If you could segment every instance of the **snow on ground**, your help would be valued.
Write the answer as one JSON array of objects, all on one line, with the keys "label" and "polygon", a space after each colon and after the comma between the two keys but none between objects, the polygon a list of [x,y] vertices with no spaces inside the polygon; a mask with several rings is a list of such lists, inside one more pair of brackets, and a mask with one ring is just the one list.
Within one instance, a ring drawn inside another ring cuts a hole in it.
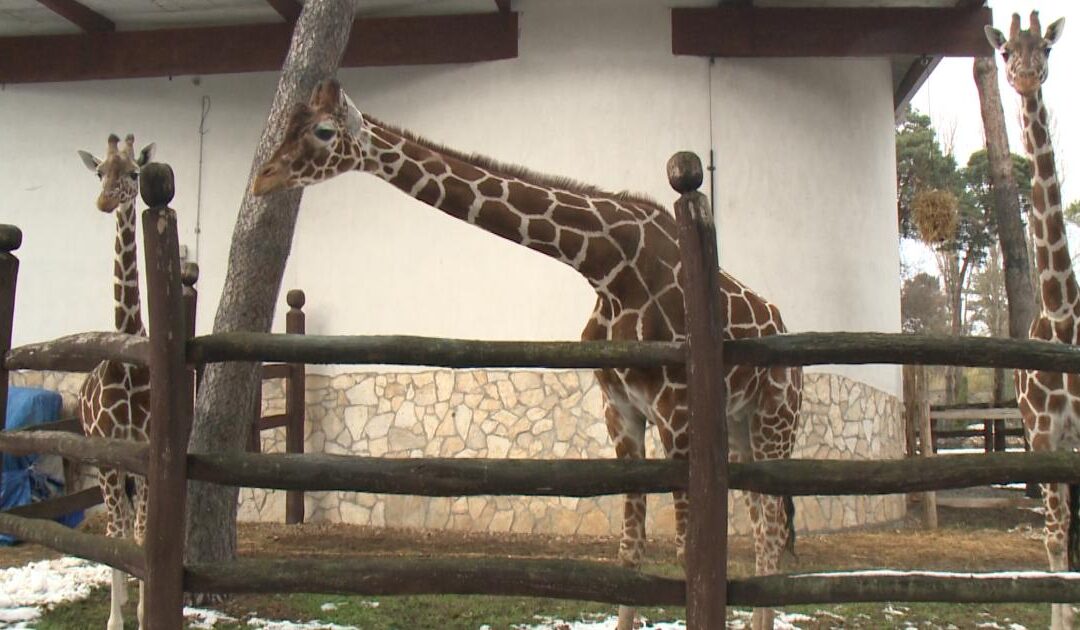
[{"label": "snow on ground", "polygon": [[27,623],[39,617],[43,610],[61,602],[85,599],[94,588],[109,583],[111,579],[111,568],[72,557],[58,559],[32,562],[24,566],[0,569],[0,628],[28,628]]}]

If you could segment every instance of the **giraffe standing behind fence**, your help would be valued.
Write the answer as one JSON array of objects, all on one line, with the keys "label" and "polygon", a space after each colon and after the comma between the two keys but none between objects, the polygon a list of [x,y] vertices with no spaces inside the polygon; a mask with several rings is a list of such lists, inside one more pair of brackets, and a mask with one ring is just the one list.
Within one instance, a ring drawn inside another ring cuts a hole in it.
[{"label": "giraffe standing behind fence", "polygon": [[[673,216],[654,201],[628,194],[613,194],[568,180],[541,175],[442,147],[361,114],[333,79],[318,85],[309,103],[298,107],[289,120],[282,144],[260,169],[253,185],[254,194],[313,184],[354,169],[372,173],[419,200],[450,215],[567,264],[583,275],[597,293],[597,303],[581,337],[586,340],[683,341],[687,337],[676,225]],[[656,424],[668,458],[686,458],[689,451],[686,374],[684,366],[649,369],[603,369],[596,373],[605,397],[606,424],[619,458],[644,458],[646,423]],[[801,401],[802,369],[735,366],[726,372],[731,460],[746,461],[789,457],[793,448]],[[748,493],[758,576],[778,572],[783,548],[793,540],[793,504],[781,498]],[[726,339],[756,337],[786,332],[777,308],[732,277],[720,271],[719,281],[723,306],[728,312]],[[640,565],[645,543],[645,496],[627,496],[619,555],[624,566]],[[688,507],[684,492],[675,492],[676,538],[679,560],[683,560]],[[772,628],[772,612],[763,608],[754,612],[754,628]],[[631,628],[633,610],[621,608],[619,629]]]},{"label": "giraffe standing behind fence", "polygon": [[[1032,323],[1029,336],[1034,339],[1077,345],[1080,340],[1080,292],[1069,252],[1047,110],[1043,101],[1042,86],[1048,75],[1048,58],[1050,50],[1062,34],[1064,18],[1052,22],[1043,34],[1037,11],[1032,11],[1028,30],[1022,30],[1020,14],[1013,14],[1009,37],[990,26],[986,27],[987,38],[1004,59],[1007,79],[1022,99],[1023,145],[1033,164],[1030,223],[1038,275],[1040,312]],[[1025,432],[1033,451],[1048,451],[1080,448],[1080,375],[1034,370],[1016,371],[1018,405],[1023,417]],[[1042,484],[1046,513],[1045,543],[1051,571],[1075,570],[1076,522],[1072,523],[1077,487],[1060,483]],[[1055,630],[1073,627],[1074,615],[1070,604],[1052,604],[1051,627]]]},{"label": "giraffe standing behind fence", "polygon": [[[152,159],[154,144],[149,145],[136,155],[133,135],[128,135],[122,147],[117,136],[110,135],[104,160],[99,160],[85,151],[78,151],[83,163],[101,179],[101,191],[95,204],[99,211],[116,214],[114,277],[115,328],[117,332],[145,336],[146,332],[142,321],[137,257],[135,200],[137,196],[140,168]],[[91,372],[79,392],[78,413],[85,435],[148,442],[150,375],[148,368],[114,361],[103,361]],[[127,492],[127,473],[116,468],[101,468],[98,476],[108,516],[106,534],[111,537],[134,537],[137,544],[142,544],[145,532],[147,494],[145,478],[134,477],[134,496],[130,499]],[[122,607],[127,598],[124,573],[114,568],[108,630],[123,630]],[[143,621],[143,590],[141,582],[138,614],[140,629]]]}]

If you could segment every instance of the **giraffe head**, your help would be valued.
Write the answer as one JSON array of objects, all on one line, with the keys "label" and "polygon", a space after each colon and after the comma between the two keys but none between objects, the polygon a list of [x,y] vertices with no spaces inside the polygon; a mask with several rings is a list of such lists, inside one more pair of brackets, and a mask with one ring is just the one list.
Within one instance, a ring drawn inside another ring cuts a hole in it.
[{"label": "giraffe head", "polygon": [[298,104],[290,115],[282,142],[258,171],[252,186],[253,195],[260,196],[279,190],[306,186],[323,181],[345,172],[356,169],[368,152],[370,137],[363,117],[335,79],[329,79],[319,83],[307,104]]},{"label": "giraffe head", "polygon": [[1008,38],[1000,31],[989,25],[985,26],[986,36],[993,47],[1000,52],[1006,65],[1006,75],[1010,84],[1021,96],[1029,96],[1038,91],[1048,74],[1048,59],[1051,48],[1058,40],[1063,32],[1064,18],[1060,18],[1049,25],[1043,34],[1037,11],[1031,11],[1029,30],[1021,30],[1021,19],[1018,13],[1013,14]]},{"label": "giraffe head", "polygon": [[108,139],[108,145],[104,160],[99,159],[87,152],[81,150],[77,152],[87,168],[96,174],[103,184],[96,203],[98,209],[104,212],[113,212],[119,205],[133,202],[138,192],[138,180],[140,169],[153,158],[155,146],[152,142],[136,154],[134,147],[134,135],[128,134],[123,145],[115,134],[111,134]]}]

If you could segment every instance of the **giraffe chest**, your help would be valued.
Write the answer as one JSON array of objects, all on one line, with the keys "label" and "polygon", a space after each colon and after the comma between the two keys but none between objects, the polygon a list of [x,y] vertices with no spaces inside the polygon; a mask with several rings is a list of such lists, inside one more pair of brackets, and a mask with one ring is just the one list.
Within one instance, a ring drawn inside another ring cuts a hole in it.
[{"label": "giraffe chest", "polygon": [[78,406],[80,419],[85,435],[144,441],[148,439],[147,431],[150,406],[149,369],[113,361],[106,361],[99,364],[89,375],[79,392]]}]

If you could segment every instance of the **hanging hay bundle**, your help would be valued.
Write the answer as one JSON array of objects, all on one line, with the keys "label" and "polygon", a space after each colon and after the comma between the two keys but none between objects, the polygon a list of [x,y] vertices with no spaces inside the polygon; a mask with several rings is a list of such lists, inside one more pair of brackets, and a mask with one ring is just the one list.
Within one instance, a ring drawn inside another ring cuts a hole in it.
[{"label": "hanging hay bundle", "polygon": [[912,200],[912,220],[923,241],[932,244],[944,242],[954,237],[958,226],[958,214],[959,202],[956,196],[949,191],[937,189],[919,191]]}]

